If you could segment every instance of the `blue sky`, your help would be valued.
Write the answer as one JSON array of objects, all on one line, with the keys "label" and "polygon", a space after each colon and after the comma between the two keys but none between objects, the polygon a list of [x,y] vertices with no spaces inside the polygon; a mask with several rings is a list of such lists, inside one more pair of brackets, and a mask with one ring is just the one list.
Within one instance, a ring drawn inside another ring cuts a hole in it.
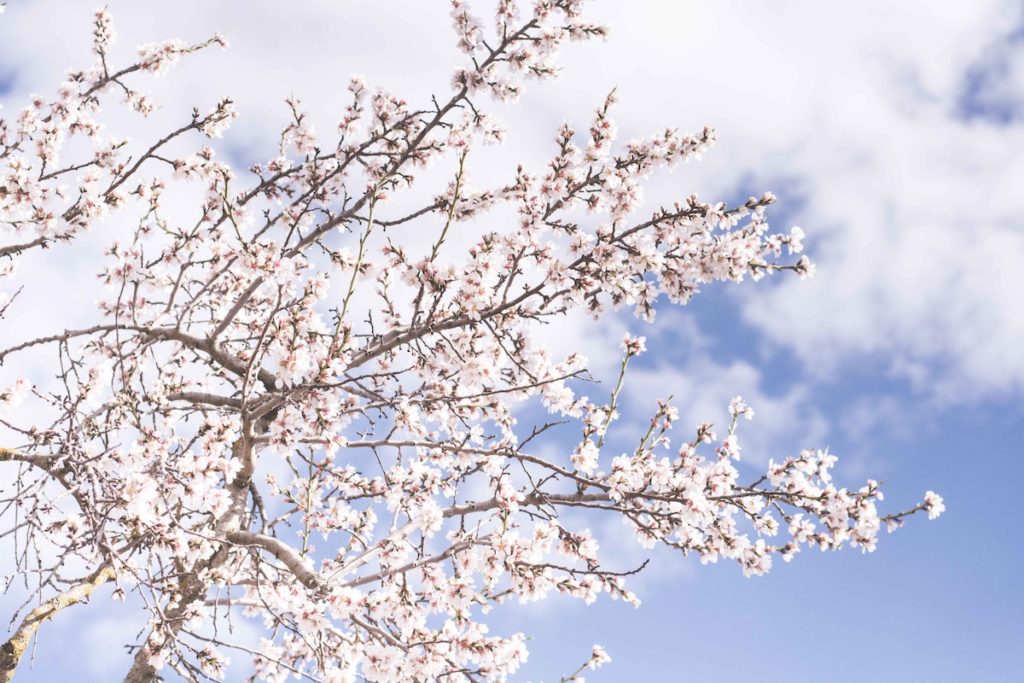
[{"label": "blue sky", "polygon": [[[567,48],[561,81],[529,92],[520,108],[501,112],[510,127],[513,151],[538,164],[551,152],[550,138],[563,117],[584,125],[606,91],[619,86],[622,139],[671,126],[717,125],[721,142],[702,163],[651,182],[649,204],[698,191],[707,199],[737,199],[771,189],[781,200],[770,214],[774,227],[803,226],[817,278],[714,286],[683,309],[663,309],[653,328],[623,315],[598,331],[581,322],[573,340],[595,361],[595,375],[609,379],[622,330],[648,335],[648,354],[639,361],[624,413],[640,418],[651,395],[701,377],[682,413],[720,419],[729,397],[742,392],[759,414],[744,430],[749,458],[760,463],[807,446],[827,446],[842,457],[839,473],[853,485],[870,476],[882,479],[892,509],[913,505],[928,488],[943,494],[948,512],[937,522],[914,519],[871,554],[805,552],[765,577],[746,580],[733,564],[707,565],[659,554],[649,576],[638,581],[641,609],[605,600],[591,607],[562,600],[497,612],[493,628],[534,634],[525,680],[555,680],[576,667],[598,641],[614,660],[587,680],[759,681],[1008,681],[1024,671],[1024,534],[1017,525],[1020,481],[1024,481],[1024,311],[1024,201],[1018,192],[1024,177],[1024,47],[1020,9],[1013,2],[866,2],[844,7],[812,2],[742,3],[595,1],[595,14],[614,26],[607,44]],[[407,0],[390,4],[313,2],[284,9],[270,2],[164,5],[111,1],[123,47],[166,37],[198,38],[220,29],[234,42],[229,53],[205,55],[152,85],[167,114],[210,105],[224,92],[236,96],[242,116],[223,150],[242,158],[263,156],[285,112],[281,99],[299,94],[325,131],[334,117],[348,72],[359,72],[412,98],[445,86],[454,57],[445,9]],[[34,91],[46,92],[88,50],[88,2],[14,2],[0,21],[0,100],[9,114]],[[70,621],[46,627],[33,670],[20,673],[20,681],[105,681],[117,677],[127,662],[116,638],[137,628],[123,617],[83,610]],[[40,329],[58,319],[52,291],[40,295]],[[95,266],[68,264],[91,275]]]}]

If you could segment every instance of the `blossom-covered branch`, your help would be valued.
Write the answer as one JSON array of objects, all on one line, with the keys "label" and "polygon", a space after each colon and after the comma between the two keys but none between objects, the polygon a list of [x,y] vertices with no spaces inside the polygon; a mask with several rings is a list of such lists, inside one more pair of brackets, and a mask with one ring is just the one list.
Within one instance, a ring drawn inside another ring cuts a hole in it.
[{"label": "blossom-covered branch", "polygon": [[[536,601],[558,591],[591,603],[602,593],[639,604],[627,581],[648,563],[607,565],[589,525],[607,515],[624,521],[643,549],[661,545],[709,562],[733,559],[747,576],[767,572],[776,556],[788,561],[806,547],[874,549],[882,525],[897,526],[912,512],[942,513],[943,501],[934,493],[904,512],[882,513],[877,481],[850,488],[833,481],[834,455],[811,448],[757,472],[741,471],[738,421],[754,412],[738,397],[721,438],[707,422],[677,438],[678,412],[668,397],[656,403],[647,426],[634,434],[618,415],[631,359],[646,351],[643,337],[626,336],[617,384],[597,399],[581,394],[590,379],[581,353],[555,358],[537,331],[578,309],[598,319],[624,307],[652,322],[660,304],[685,304],[710,282],[756,280],[781,271],[811,276],[799,228],[774,234],[767,223],[770,192],[733,206],[689,196],[655,210],[643,208],[643,183],[651,174],[700,158],[716,141],[711,128],[687,135],[671,128],[645,139],[617,142],[611,93],[584,132],[562,125],[547,167],[510,169],[507,182],[483,190],[472,184],[473,149],[506,136],[488,110],[489,101],[518,99],[531,79],[553,78],[562,43],[605,36],[604,27],[586,21],[582,0],[499,1],[491,29],[460,0],[450,10],[462,58],[447,95],[415,105],[353,77],[336,132],[319,137],[297,99],[271,158],[241,174],[206,145],[178,154],[192,133],[220,137],[235,116],[230,98],[129,155],[130,141],[104,137],[99,108],[115,93],[144,116],[153,106],[127,79],[163,71],[181,57],[224,39],[142,47],[137,63],[118,69],[109,63],[114,28],[105,10],[95,14],[93,67],[72,73],[53,101],[38,98],[12,123],[0,122],[0,277],[14,277],[14,264],[25,251],[65,243],[104,218],[120,227],[99,277],[108,290],[93,325],[28,339],[3,336],[0,363],[42,346],[54,350],[55,383],[0,387],[1,464],[14,486],[0,501],[1,535],[15,547],[11,576],[31,577],[26,604],[42,600],[15,635],[20,653],[40,622],[110,580],[150,614],[124,680],[139,683],[176,673],[182,680],[223,679],[231,651],[250,659],[259,680],[507,680],[527,658],[525,634],[490,635],[485,616],[507,600]],[[241,614],[262,621],[262,642],[230,641],[221,626]],[[172,183],[201,194],[196,206],[171,206],[164,193]],[[77,137],[93,152],[61,162],[66,143]],[[599,646],[569,681],[610,659]],[[19,300],[6,298],[0,308],[18,330]],[[539,406],[551,422],[526,423]]]}]

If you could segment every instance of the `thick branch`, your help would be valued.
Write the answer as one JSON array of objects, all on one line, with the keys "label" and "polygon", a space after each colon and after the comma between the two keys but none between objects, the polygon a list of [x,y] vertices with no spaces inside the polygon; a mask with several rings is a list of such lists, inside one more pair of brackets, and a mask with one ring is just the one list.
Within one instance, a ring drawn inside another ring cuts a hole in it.
[{"label": "thick branch", "polygon": [[304,558],[293,548],[276,538],[246,531],[230,531],[226,536],[230,542],[238,545],[258,547],[270,553],[279,560],[306,586],[310,588],[318,588],[322,586],[322,580],[311,566],[308,560]]},{"label": "thick branch", "polygon": [[16,668],[23,654],[42,623],[50,619],[63,609],[88,599],[98,587],[114,578],[114,572],[109,566],[105,565],[65,592],[52,598],[36,608],[26,616],[11,638],[0,646],[0,683],[8,683],[13,680]]}]

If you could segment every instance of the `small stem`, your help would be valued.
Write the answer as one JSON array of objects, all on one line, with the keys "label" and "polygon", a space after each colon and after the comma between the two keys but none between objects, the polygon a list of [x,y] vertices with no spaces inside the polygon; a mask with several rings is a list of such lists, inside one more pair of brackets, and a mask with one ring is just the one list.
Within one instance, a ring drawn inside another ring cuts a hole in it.
[{"label": "small stem", "polygon": [[460,198],[460,194],[465,168],[465,162],[468,152],[464,151],[460,157],[453,195],[449,208],[446,222],[437,242],[433,246],[429,261],[433,262],[436,258],[446,238],[449,229],[453,221],[455,210]]},{"label": "small stem", "polygon": [[365,257],[367,243],[374,226],[374,213],[377,200],[377,192],[386,179],[379,182],[373,189],[368,208],[368,217],[367,224],[360,238],[357,258],[343,303],[338,315],[338,320],[335,331],[336,336],[347,312],[348,306],[355,290],[356,279]]},{"label": "small stem", "polygon": [[622,360],[616,385],[611,395],[610,403],[608,407],[608,412],[606,416],[601,434],[597,443],[598,449],[603,446],[607,432],[618,404],[618,398],[624,384],[624,378],[630,355],[627,353]]}]

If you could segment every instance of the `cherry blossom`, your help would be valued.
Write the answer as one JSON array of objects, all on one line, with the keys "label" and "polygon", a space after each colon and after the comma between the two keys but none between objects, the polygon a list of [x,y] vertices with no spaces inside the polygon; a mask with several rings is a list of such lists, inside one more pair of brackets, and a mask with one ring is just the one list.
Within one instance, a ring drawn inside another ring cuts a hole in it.
[{"label": "cherry blossom", "polygon": [[[642,549],[662,546],[710,563],[730,559],[749,577],[809,548],[874,550],[883,525],[892,530],[917,511],[934,520],[946,507],[935,492],[904,512],[883,512],[878,482],[847,486],[833,480],[836,456],[813,447],[754,471],[745,462],[737,423],[755,413],[739,396],[728,405],[731,423],[718,433],[710,423],[684,426],[670,397],[652,398],[650,420],[637,429],[623,420],[621,399],[631,363],[647,351],[645,336],[626,335],[614,386],[592,384],[582,352],[556,357],[537,331],[577,310],[599,319],[623,310],[649,323],[662,305],[684,305],[710,283],[755,280],[783,271],[812,276],[799,228],[776,234],[768,225],[769,192],[733,206],[691,195],[657,209],[644,208],[644,183],[654,173],[702,158],[717,139],[710,127],[688,134],[670,128],[640,140],[618,141],[610,94],[580,133],[568,122],[555,132],[552,157],[542,169],[510,168],[505,184],[480,188],[472,177],[473,149],[506,139],[490,103],[517,100],[534,80],[554,78],[565,43],[604,37],[606,28],[586,20],[584,0],[498,1],[492,22],[478,17],[469,1],[453,0],[450,13],[461,61],[448,86],[432,102],[409,102],[352,76],[337,127],[319,134],[294,98],[277,147],[250,169],[235,169],[215,148],[237,114],[229,97],[152,141],[123,140],[107,130],[104,111],[121,106],[144,117],[155,107],[135,81],[164,75],[182,58],[225,41],[220,35],[192,45],[173,40],[141,47],[131,65],[112,64],[113,21],[104,9],[94,15],[92,66],[70,71],[54,96],[37,96],[0,128],[0,315],[5,321],[0,361],[14,364],[26,348],[50,347],[57,376],[52,386],[0,385],[0,466],[13,486],[1,534],[18,547],[4,584],[29,586],[10,639],[0,653],[0,680],[9,680],[42,620],[85,600],[102,584],[147,609],[124,681],[225,679],[231,662],[248,661],[257,680],[504,681],[528,659],[528,633],[492,632],[486,615],[508,601],[533,602],[560,593],[590,604],[604,595],[639,605],[629,579],[647,564],[609,565],[591,528],[609,516],[620,519]],[[110,245],[96,275],[107,290],[91,326],[18,340],[19,284],[33,279],[15,267],[25,253],[46,247],[56,260],[100,222],[110,227]],[[261,629],[258,642],[235,639],[227,625],[241,618]],[[611,661],[597,645],[565,681]],[[197,203],[169,211],[169,187],[193,189]],[[19,401],[31,406],[26,423],[5,416]],[[551,420],[533,423],[524,417],[546,411]],[[411,233],[432,235],[425,247]]]}]

